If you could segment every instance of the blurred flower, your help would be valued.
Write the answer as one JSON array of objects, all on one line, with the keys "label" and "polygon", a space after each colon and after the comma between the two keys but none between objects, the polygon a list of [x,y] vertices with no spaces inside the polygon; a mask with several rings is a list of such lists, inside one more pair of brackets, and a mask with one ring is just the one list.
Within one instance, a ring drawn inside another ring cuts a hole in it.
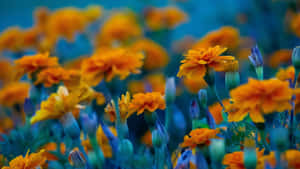
[{"label": "blurred flower", "polygon": [[276,68],[281,64],[286,63],[290,63],[291,61],[292,51],[290,50],[284,49],[280,49],[282,50],[275,51],[269,58],[269,64],[272,68]]},{"label": "blurred flower", "polygon": [[297,15],[294,15],[292,19],[290,24],[291,28],[296,36],[300,37],[300,30],[299,32],[300,28],[300,14],[295,14]]},{"label": "blurred flower", "polygon": [[[212,115],[216,123],[217,124],[221,124],[219,123],[223,122],[223,117],[222,113],[223,109],[221,105],[219,105],[221,104],[217,102],[209,106],[209,111]],[[230,104],[229,100],[223,100],[222,102],[225,107],[226,107]]]},{"label": "blurred flower", "polygon": [[162,94],[164,94],[165,90],[165,85],[166,81],[164,75],[160,73],[155,73],[153,74],[147,75],[144,79],[140,80],[133,80],[128,83],[128,89],[130,92],[131,93],[143,93],[149,91],[149,90],[155,92],[159,92]]},{"label": "blurred flower", "polygon": [[216,46],[218,45],[224,48],[228,48],[231,50],[233,50],[237,48],[239,44],[240,39],[239,35],[239,31],[236,28],[228,26],[225,26],[215,31],[210,32],[204,36],[204,37],[194,44],[192,48],[194,49],[201,48],[208,48],[212,46]]},{"label": "blurred flower", "polygon": [[46,68],[58,66],[58,58],[56,57],[49,57],[49,53],[39,53],[35,55],[25,56],[22,57],[22,58],[15,60],[16,67],[22,75],[23,74],[28,73],[31,78],[32,73],[34,73],[37,71],[39,71]]},{"label": "blurred flower", "polygon": [[52,68],[47,68],[42,70],[37,76],[37,80],[35,82],[36,85],[42,83],[43,83],[45,87],[50,87],[55,84],[59,84],[60,82],[64,80],[68,80],[69,76],[67,71],[61,67],[54,67]]},{"label": "blurred flower", "polygon": [[60,86],[57,92],[50,95],[49,98],[41,103],[41,107],[31,119],[30,121],[32,125],[33,124],[37,122],[46,120],[51,119],[57,119],[63,116],[67,113],[71,112],[78,107],[79,99],[80,98],[74,97],[72,96],[74,95],[70,95],[68,91],[65,87],[61,86]]},{"label": "blurred flower", "polygon": [[44,154],[45,154],[45,150],[42,150],[37,153],[33,153],[29,154],[29,150],[24,158],[22,155],[18,156],[9,162],[9,166],[1,168],[4,169],[34,169],[39,167],[45,163],[46,162],[46,158]]},{"label": "blurred flower", "polygon": [[15,83],[10,83],[2,88],[0,91],[0,104],[4,105],[5,106],[12,106],[16,104],[23,104],[25,100],[29,95],[29,90],[30,86],[28,83],[20,82],[13,82]]},{"label": "blurred flower", "polygon": [[164,28],[172,29],[186,21],[187,21],[187,14],[178,8],[177,7],[169,6],[171,7],[159,8],[152,8],[146,9],[145,14],[146,25],[152,30],[156,31]]},{"label": "blurred flower", "polygon": [[164,110],[166,106],[165,101],[163,97],[160,93],[156,92],[152,92],[150,93],[140,93],[134,94],[130,104],[129,107],[129,112],[137,112],[137,115],[139,115],[145,112],[153,112],[157,110],[158,109]]},{"label": "blurred flower", "polygon": [[172,44],[172,51],[174,51],[176,53],[183,53],[187,51],[188,49],[192,48],[193,44],[195,43],[195,39],[193,37],[189,36],[186,36],[181,39],[176,41]]},{"label": "blurred flower", "polygon": [[153,146],[152,145],[152,134],[150,130],[147,130],[141,138],[141,142],[148,146],[149,147]]},{"label": "blurred flower", "polygon": [[143,67],[147,70],[155,69],[164,67],[165,66],[168,64],[169,58],[167,53],[165,49],[158,44],[151,40],[147,39],[143,39],[136,41],[132,46],[133,51],[144,52],[145,57],[144,61],[144,65]]},{"label": "blurred flower", "polygon": [[290,110],[291,108],[290,101],[292,97],[293,90],[289,88],[289,83],[281,81],[277,79],[273,79],[260,81],[259,80],[249,79],[248,83],[240,86],[235,89],[231,90],[230,95],[234,102],[233,107],[229,108],[228,113],[228,121],[241,121],[246,117],[249,111],[250,118],[257,123],[264,122],[263,114],[269,114],[275,112],[281,112],[285,110]]},{"label": "blurred flower", "polygon": [[146,92],[145,85],[145,84],[143,80],[131,80],[128,84],[128,91],[133,94],[138,93],[144,93]]},{"label": "blurred flower", "polygon": [[124,42],[133,38],[136,38],[141,36],[142,34],[142,30],[140,26],[137,21],[136,16],[131,12],[113,12],[113,14],[104,22],[102,27],[101,28],[99,35],[97,35],[97,40],[98,44],[96,45],[109,45],[113,43],[115,41],[120,42]]},{"label": "blurred flower", "polygon": [[249,48],[244,48],[239,50],[238,50],[236,55],[239,60],[248,60],[248,56],[251,55],[251,49]]},{"label": "blurred flower", "polygon": [[96,20],[102,16],[103,10],[101,6],[95,5],[90,5],[92,6],[88,6],[83,12],[84,16],[85,14],[86,19],[88,22],[92,22]]},{"label": "blurred flower", "polygon": [[207,68],[210,67],[214,69],[216,71],[224,71],[224,68],[228,61],[233,61],[235,57],[229,56],[219,56],[228,49],[224,48],[221,48],[220,46],[217,46],[206,49],[206,48],[193,49],[189,50],[187,54],[185,54],[186,58],[180,62],[182,63],[179,69],[179,71],[177,75],[179,77],[187,77],[198,76],[198,78],[203,77],[204,77],[207,71]]},{"label": "blurred flower", "polygon": [[[226,154],[223,160],[223,165],[226,165],[227,166],[226,169],[245,169],[244,162],[244,152],[240,151],[236,152],[234,152],[232,153]],[[263,151],[257,151],[257,159],[260,159],[263,155]]]},{"label": "blurred flower", "polygon": [[184,78],[183,77],[183,82],[188,91],[195,94],[201,89],[203,89],[209,86],[207,84],[203,77],[201,77],[201,78],[195,75],[194,75],[190,77],[188,77],[188,76]]},{"label": "blurred flower", "polygon": [[287,67],[289,68],[283,69],[281,68],[276,74],[276,78],[283,81],[289,81],[294,82],[295,76],[295,68],[292,66]]},{"label": "blurred flower", "polygon": [[11,82],[18,80],[16,68],[15,70],[14,64],[13,66],[12,63],[8,60],[1,59],[0,62],[0,81],[2,85],[5,85]]},{"label": "blurred flower", "polygon": [[193,130],[189,133],[189,137],[187,134],[184,138],[184,142],[179,146],[183,147],[187,147],[194,148],[198,146],[208,145],[210,143],[210,139],[215,138],[217,138],[216,134],[220,131],[217,129],[216,129],[198,128]]},{"label": "blurred flower", "polygon": [[300,165],[299,157],[300,155],[300,151],[298,150],[287,150],[284,155],[286,160],[288,163],[288,168],[294,169],[298,169]]},{"label": "blurred flower", "polygon": [[95,53],[93,56],[87,59],[83,62],[82,69],[82,79],[92,85],[97,85],[104,77],[107,81],[111,81],[115,76],[120,76],[120,79],[123,80],[132,73],[138,73],[140,72],[139,68],[143,65],[143,61],[144,55],[141,53],[137,53],[132,51],[125,48],[115,48],[111,49],[104,49]]},{"label": "blurred flower", "polygon": [[14,123],[12,119],[10,118],[12,117],[1,117],[0,120],[0,133],[6,133],[10,131],[12,128],[13,130],[14,124]]},{"label": "blurred flower", "polygon": [[[120,99],[119,97],[118,101],[120,114],[121,123],[122,122],[126,122],[127,118],[132,115],[133,112],[129,112],[129,106],[131,98],[131,97],[129,93],[130,92],[126,92],[126,95],[122,94]],[[105,112],[109,117],[111,122],[114,122],[116,119],[115,104],[112,99],[111,102],[112,103],[107,104],[107,106],[105,108]]]}]

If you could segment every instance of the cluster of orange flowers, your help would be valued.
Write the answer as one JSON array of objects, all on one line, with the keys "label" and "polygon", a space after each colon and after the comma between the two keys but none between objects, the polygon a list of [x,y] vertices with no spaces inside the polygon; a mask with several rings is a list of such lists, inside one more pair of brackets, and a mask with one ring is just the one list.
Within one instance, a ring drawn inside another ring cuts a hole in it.
[{"label": "cluster of orange flowers", "polygon": [[181,147],[187,147],[194,148],[198,146],[199,147],[204,145],[208,145],[210,143],[210,139],[215,138],[217,138],[217,135],[219,131],[218,129],[212,129],[202,128],[198,128],[193,130],[189,133],[189,136],[186,135],[184,138],[184,141],[181,145]]}]

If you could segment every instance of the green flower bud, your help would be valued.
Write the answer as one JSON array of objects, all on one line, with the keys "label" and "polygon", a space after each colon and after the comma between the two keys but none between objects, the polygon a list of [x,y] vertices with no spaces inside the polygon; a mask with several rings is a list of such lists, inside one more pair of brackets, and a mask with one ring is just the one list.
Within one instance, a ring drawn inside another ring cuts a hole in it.
[{"label": "green flower bud", "polygon": [[292,54],[292,63],[296,69],[300,69],[300,46],[298,46],[294,48]]},{"label": "green flower bud", "polygon": [[240,77],[239,72],[226,72],[225,75],[225,84],[227,88],[229,91],[237,87],[240,83]]},{"label": "green flower bud", "polygon": [[131,142],[127,139],[122,139],[124,140],[121,140],[118,147],[118,151],[120,154],[120,156],[125,156],[130,157],[133,153],[133,146]]},{"label": "green flower bud", "polygon": [[272,128],[271,135],[271,144],[274,148],[275,146],[277,150],[281,152],[285,151],[289,146],[289,133],[287,128],[274,128],[273,130]]},{"label": "green flower bud", "polygon": [[223,139],[212,139],[209,147],[210,156],[212,160],[212,161],[217,162],[221,162],[223,159],[225,152],[225,143]]},{"label": "green flower bud", "polygon": [[198,96],[199,104],[201,105],[198,105],[202,108],[206,108],[207,106],[207,91],[205,89],[201,89],[200,91],[199,89]]},{"label": "green flower bud", "polygon": [[244,165],[246,169],[255,169],[257,164],[257,158],[256,149],[252,147],[246,147],[244,150]]},{"label": "green flower bud", "polygon": [[165,93],[165,99],[167,104],[169,103],[173,103],[175,101],[176,93],[176,86],[174,77],[169,77],[171,78],[168,78],[166,82]]}]

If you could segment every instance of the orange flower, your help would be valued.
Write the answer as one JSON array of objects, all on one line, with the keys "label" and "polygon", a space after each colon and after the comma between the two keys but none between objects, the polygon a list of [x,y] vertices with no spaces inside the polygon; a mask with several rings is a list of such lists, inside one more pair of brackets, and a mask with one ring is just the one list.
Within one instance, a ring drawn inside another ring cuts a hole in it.
[{"label": "orange flower", "polygon": [[138,93],[134,95],[133,94],[133,98],[129,106],[129,112],[137,112],[137,115],[139,115],[143,113],[144,112],[153,112],[157,110],[158,109],[164,110],[166,106],[165,101],[162,95],[158,92],[153,92],[149,93]]},{"label": "orange flower", "polygon": [[194,148],[198,146],[208,145],[210,143],[210,139],[215,138],[217,138],[216,134],[220,131],[216,129],[198,128],[193,130],[189,133],[189,137],[187,134],[184,138],[184,142],[181,145],[181,147],[187,147]]},{"label": "orange flower", "polygon": [[[214,105],[209,106],[209,111],[212,115],[216,123],[216,124],[220,124],[223,120],[222,112],[223,110],[222,106],[217,102],[213,104]],[[226,107],[230,104],[229,101],[230,100],[223,100],[222,102],[225,107]]]},{"label": "orange flower", "polygon": [[104,23],[100,31],[100,33],[97,37],[98,43],[98,45],[102,45],[107,44],[109,45],[115,41],[118,41],[123,42],[131,39],[134,38],[140,37],[142,34],[142,30],[136,19],[135,15],[131,12],[114,12]]},{"label": "orange flower", "polygon": [[228,48],[232,50],[237,48],[239,44],[240,39],[238,30],[232,27],[228,26],[224,26],[218,30],[210,32],[207,34],[194,45],[193,49],[202,48],[207,48],[212,46],[216,46],[218,45],[225,48]]},{"label": "orange flower", "polygon": [[150,29],[155,31],[158,30],[165,28],[171,29],[181,24],[187,20],[187,16],[186,13],[185,13],[176,7],[166,7],[164,8],[151,8],[146,10],[145,15],[146,23],[147,25]]},{"label": "orange flower", "polygon": [[[110,145],[109,141],[107,137],[104,133],[101,126],[99,126],[96,133],[97,141],[103,152],[104,156],[104,157],[109,158],[113,157],[112,156],[112,149]],[[113,135],[117,136],[117,132],[115,128],[111,127],[108,129],[111,131]]]},{"label": "orange flower", "polygon": [[11,28],[10,28],[1,33],[0,38],[0,50],[5,50],[18,51],[22,48],[20,39],[22,35],[22,34],[21,30],[17,27],[13,27]]},{"label": "orange flower", "polygon": [[45,164],[46,160],[47,160],[44,154],[46,153],[44,152],[46,151],[42,150],[41,151],[37,153],[33,153],[29,155],[29,150],[27,153],[25,157],[24,157],[21,155],[15,158],[9,162],[9,166],[1,168],[4,169],[34,169],[39,167],[44,164]]},{"label": "orange flower", "polygon": [[269,58],[270,58],[269,61],[269,65],[273,68],[277,68],[280,64],[285,63],[290,63],[291,61],[292,51],[290,50],[284,49],[280,49],[282,50],[279,50],[273,53]]},{"label": "orange flower", "polygon": [[[58,157],[57,157],[50,152],[52,152],[57,150],[57,144],[54,142],[50,142],[43,146],[43,149],[45,149],[45,154],[44,154],[48,161],[49,160],[58,160]],[[61,154],[65,154],[66,148],[64,143],[62,143],[58,146],[60,146],[60,152]]]},{"label": "orange flower", "polygon": [[276,74],[276,78],[283,81],[289,81],[293,82],[295,78],[295,68],[292,66],[287,67],[289,68],[283,69],[281,68]]},{"label": "orange flower", "polygon": [[149,130],[147,131],[146,131],[144,135],[141,137],[141,142],[148,146],[149,147],[153,146],[152,145],[152,134],[150,130]]},{"label": "orange flower", "polygon": [[[225,156],[222,163],[227,166],[226,169],[245,169],[244,162],[244,152],[240,151],[236,152],[235,152],[227,154]],[[263,151],[257,151],[257,157],[258,161],[261,159],[263,155]],[[258,167],[256,168],[258,169]]]},{"label": "orange flower", "polygon": [[56,67],[52,68],[48,68],[43,70],[38,74],[37,79],[35,82],[35,84],[38,84],[43,83],[45,87],[50,87],[54,84],[58,84],[62,81],[64,80],[68,80],[69,79],[68,72],[64,69],[60,67]]},{"label": "orange flower", "polygon": [[23,104],[25,99],[29,96],[29,92],[30,86],[28,83],[18,82],[13,82],[15,83],[10,83],[0,90],[0,104],[4,105],[5,106],[12,106],[16,104]]},{"label": "orange flower", "polygon": [[92,85],[96,85],[105,77],[106,81],[110,81],[116,76],[120,76],[120,79],[123,80],[132,73],[138,73],[141,71],[138,69],[142,67],[144,55],[141,53],[137,53],[127,49],[123,48],[114,48],[110,49],[104,49],[100,51],[95,53],[91,58],[86,59],[82,65],[82,79]]},{"label": "orange flower", "polygon": [[133,94],[138,93],[144,93],[146,92],[145,87],[145,85],[143,80],[131,80],[128,84],[128,91]]},{"label": "orange flower", "polygon": [[152,91],[155,92],[161,92],[159,93],[164,94],[165,92],[165,78],[163,74],[162,74],[156,73],[158,74],[152,74],[145,77],[145,83],[147,83],[143,86],[150,85]]},{"label": "orange flower", "polygon": [[29,56],[23,56],[22,58],[15,60],[15,65],[16,63],[17,68],[22,74],[27,73],[31,76],[31,74],[37,71],[39,71],[46,68],[58,66],[58,58],[56,57],[49,57],[49,53],[42,53],[44,54],[39,53],[38,54]]},{"label": "orange flower", "polygon": [[296,36],[300,37],[300,30],[299,32],[300,28],[300,14],[295,14],[292,18],[290,25],[291,29],[292,29]]},{"label": "orange flower", "polygon": [[206,76],[205,75],[207,70],[207,66],[212,68],[216,71],[222,71],[224,70],[224,66],[226,65],[228,61],[233,61],[235,57],[229,56],[219,56],[228,49],[217,46],[214,46],[216,47],[205,49],[206,48],[201,48],[194,50],[194,49],[187,51],[189,52],[185,55],[186,57],[185,59],[181,61],[181,65],[179,69],[179,71],[177,75],[179,77],[183,77],[181,76],[187,77],[198,76],[198,78]]},{"label": "orange flower", "polygon": [[15,68],[9,60],[0,60],[0,80],[3,85],[5,85],[9,83],[17,80],[18,79],[16,70],[15,69]]},{"label": "orange flower", "polygon": [[183,82],[185,86],[189,92],[195,94],[201,89],[203,89],[207,87],[208,86],[206,82],[203,77],[198,77],[194,75],[194,76],[189,77],[185,77],[183,80]]},{"label": "orange flower", "polygon": [[144,66],[143,67],[148,70],[154,69],[161,68],[167,65],[169,60],[168,55],[165,49],[163,48],[158,44],[153,41],[146,39],[142,39],[137,41],[133,44],[132,49],[135,51],[144,52],[145,56],[144,62]]},{"label": "orange flower", "polygon": [[229,111],[228,112],[228,121],[240,121],[244,119],[249,112],[250,117],[255,123],[264,122],[263,114],[269,114],[275,112],[281,112],[285,110],[290,110],[291,108],[290,101],[292,97],[293,90],[289,88],[289,83],[281,81],[277,79],[273,79],[260,81],[258,80],[250,79],[248,83],[240,86],[230,91],[230,95],[234,102]]},{"label": "orange flower", "polygon": [[11,117],[5,117],[1,116],[0,121],[0,133],[7,133],[12,129],[14,128],[14,123]]},{"label": "orange flower", "polygon": [[[129,92],[126,92],[126,95],[122,95],[118,100],[119,109],[121,122],[123,122],[124,123],[129,116],[131,116],[133,112],[129,112],[129,106],[131,98]],[[114,122],[116,118],[115,105],[115,104],[112,99],[111,103],[107,104],[107,106],[105,108],[105,113],[107,113],[109,117],[111,122]]]},{"label": "orange flower", "polygon": [[299,169],[300,167],[300,160],[299,162],[300,151],[296,150],[287,150],[285,153],[285,159],[287,160],[288,164],[288,168],[293,169]]}]

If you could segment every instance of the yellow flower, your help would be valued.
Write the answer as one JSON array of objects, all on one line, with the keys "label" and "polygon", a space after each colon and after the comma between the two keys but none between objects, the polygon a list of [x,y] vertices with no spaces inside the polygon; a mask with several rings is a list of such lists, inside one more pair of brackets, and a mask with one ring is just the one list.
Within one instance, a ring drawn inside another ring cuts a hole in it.
[{"label": "yellow flower", "polygon": [[9,162],[9,166],[1,168],[4,169],[35,169],[39,167],[44,164],[45,164],[46,160],[47,160],[44,154],[46,153],[44,152],[46,151],[42,150],[41,151],[37,153],[33,153],[29,154],[29,150],[24,158],[22,155],[18,156]]},{"label": "yellow flower", "polygon": [[282,50],[279,50],[273,53],[269,58],[270,58],[269,61],[269,65],[273,68],[277,68],[280,64],[285,63],[290,63],[291,61],[292,51],[290,50],[284,49],[280,49]]},{"label": "yellow flower", "polygon": [[230,50],[235,49],[238,47],[240,39],[238,30],[232,27],[228,26],[224,26],[218,30],[210,32],[207,34],[194,45],[193,49],[202,48],[207,48],[211,46],[216,46],[218,45],[222,47],[232,49]]},{"label": "yellow flower", "polygon": [[146,39],[142,39],[137,41],[133,44],[132,49],[135,51],[144,52],[145,56],[144,62],[144,66],[143,67],[148,70],[154,69],[161,68],[167,65],[169,60],[169,59],[168,55],[165,49],[163,48],[158,44],[153,41]]},{"label": "yellow flower", "polygon": [[231,96],[234,102],[232,106],[229,106],[228,115],[228,121],[240,121],[244,119],[249,112],[250,117],[255,123],[264,122],[263,114],[269,114],[275,112],[281,112],[285,110],[290,110],[291,108],[290,101],[293,94],[293,90],[289,88],[289,83],[287,82],[281,81],[277,79],[273,79],[260,81],[258,80],[250,79],[248,83],[240,86],[234,89],[230,92],[230,96]]},{"label": "yellow flower", "polygon": [[276,78],[283,81],[289,81],[293,82],[295,78],[295,68],[292,66],[287,67],[289,68],[283,69],[281,68],[276,74]]},{"label": "yellow flower", "polygon": [[229,56],[220,56],[222,53],[226,51],[226,48],[222,48],[218,46],[214,46],[216,47],[206,49],[204,48],[195,49],[189,50],[187,54],[185,54],[186,58],[180,62],[182,63],[179,69],[179,71],[177,75],[179,77],[190,77],[194,76],[194,77],[198,76],[198,78],[204,77],[206,73],[207,69],[207,67],[211,67],[212,68],[216,71],[224,71],[224,67],[227,63],[229,61],[233,61],[235,57]]},{"label": "yellow flower", "polygon": [[147,26],[152,30],[156,31],[164,28],[172,29],[186,21],[187,21],[187,15],[183,11],[176,7],[166,7],[164,8],[152,8],[148,9],[145,13],[145,18]]},{"label": "yellow flower", "polygon": [[215,138],[217,138],[216,134],[220,131],[217,129],[216,129],[198,128],[193,130],[189,133],[189,137],[187,134],[184,138],[184,142],[179,146],[184,147],[189,147],[193,149],[194,148],[198,146],[207,145],[210,143],[210,139]]},{"label": "yellow flower", "polygon": [[[222,163],[227,166],[226,169],[245,169],[244,162],[244,152],[240,151],[236,152],[235,152],[227,154],[225,156]],[[257,157],[258,161],[262,158],[263,154],[263,151],[257,151]],[[262,169],[265,167],[261,168],[258,168],[257,166],[257,169]],[[260,164],[259,166],[261,166]]]},{"label": "yellow flower", "polygon": [[[121,98],[118,99],[118,103],[120,115],[121,122],[125,122],[127,118],[132,115],[133,112],[129,112],[129,106],[131,98],[129,92],[126,92],[126,95],[122,95]],[[114,122],[116,118],[115,105],[115,104],[112,99],[111,102],[112,103],[107,104],[106,108],[105,109],[105,113],[107,113],[110,118],[110,121],[113,122]]]},{"label": "yellow flower", "polygon": [[51,119],[57,119],[61,117],[66,113],[71,112],[77,108],[77,104],[79,103],[79,98],[69,94],[68,90],[64,87],[60,86],[57,92],[58,93],[55,93],[51,94],[47,100],[42,102],[40,110],[36,112],[36,113],[31,119],[31,124],[33,124],[37,122],[46,120]]},{"label": "yellow flower", "polygon": [[[104,133],[101,126],[99,126],[97,130],[96,135],[98,143],[102,150],[104,155],[104,157],[109,158],[113,157],[112,156],[112,149],[110,145],[109,141],[107,137]],[[117,132],[115,128],[111,127],[109,129],[115,137],[116,135],[117,137]]]},{"label": "yellow flower", "polygon": [[136,19],[135,15],[131,12],[114,12],[104,23],[102,27],[98,36],[97,37],[98,45],[109,45],[116,41],[120,42],[124,42],[133,38],[136,38],[141,36],[142,34],[142,30]]},{"label": "yellow flower", "polygon": [[113,48],[111,49],[104,49],[95,53],[93,56],[85,60],[82,65],[82,75],[83,80],[92,85],[97,85],[104,77],[107,81],[111,81],[114,77],[119,76],[122,81],[124,79],[132,73],[139,73],[140,69],[143,64],[142,60],[145,56],[141,53],[137,53],[125,48]]},{"label": "yellow flower", "polygon": [[50,87],[55,84],[59,84],[61,81],[68,80],[69,78],[68,72],[64,69],[60,67],[55,67],[51,68],[43,69],[37,76],[37,81],[36,79],[35,84],[38,84],[43,83],[45,87]]},{"label": "yellow flower", "polygon": [[4,105],[5,106],[12,106],[16,104],[23,104],[25,100],[29,95],[29,90],[30,86],[28,83],[18,82],[13,82],[15,83],[10,83],[0,90],[0,104]]},{"label": "yellow flower", "polygon": [[162,95],[158,92],[152,92],[150,93],[138,93],[133,95],[133,98],[129,106],[129,112],[137,112],[137,115],[139,115],[143,113],[144,112],[153,112],[157,110],[158,109],[164,110],[166,106],[165,101]]},{"label": "yellow flower", "polygon": [[31,74],[37,71],[39,71],[46,68],[58,66],[58,58],[56,57],[49,57],[49,53],[39,53],[35,55],[25,56],[22,57],[22,58],[15,60],[15,63],[17,68],[21,74],[23,74],[28,73],[30,77],[31,75]]}]

